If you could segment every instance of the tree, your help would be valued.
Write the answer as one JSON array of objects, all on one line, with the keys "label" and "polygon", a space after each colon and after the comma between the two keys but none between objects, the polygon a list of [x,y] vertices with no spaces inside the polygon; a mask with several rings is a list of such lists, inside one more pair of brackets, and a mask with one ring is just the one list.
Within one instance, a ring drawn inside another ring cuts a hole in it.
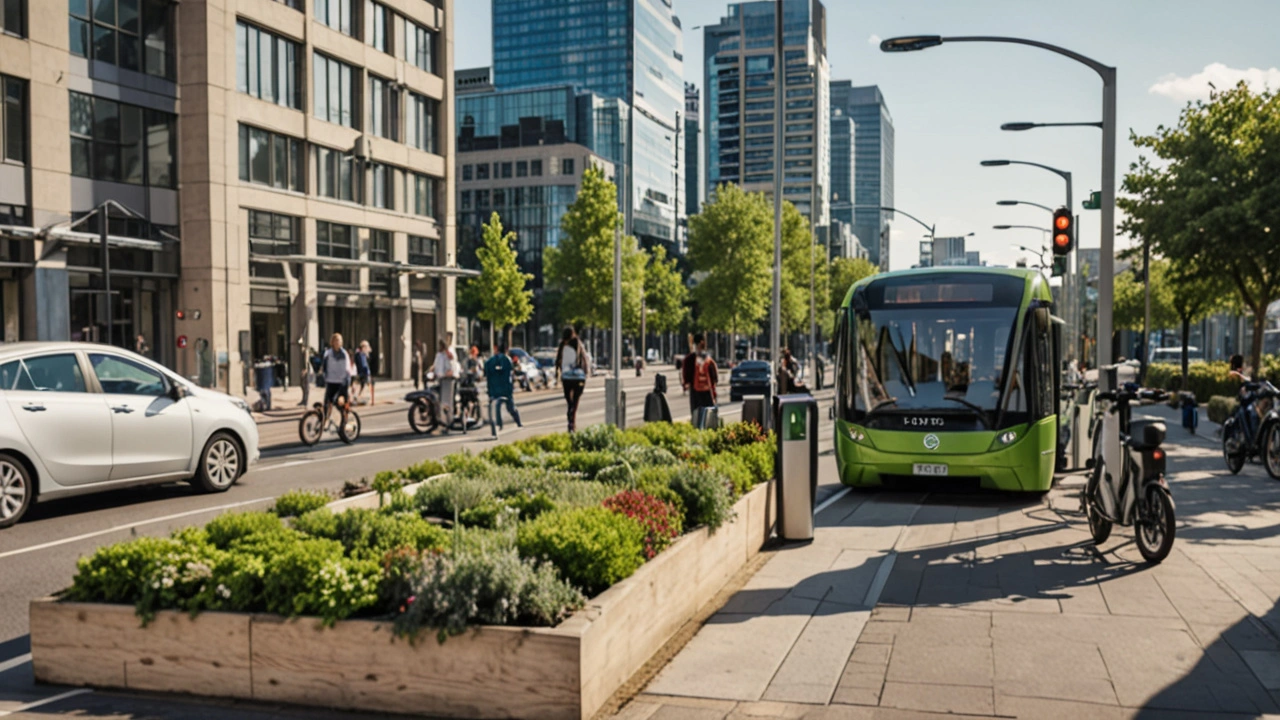
[{"label": "tree", "polygon": [[1118,205],[1128,216],[1120,229],[1148,240],[1157,252],[1182,267],[1194,267],[1197,273],[1224,277],[1234,289],[1242,305],[1253,314],[1254,328],[1251,358],[1254,368],[1260,367],[1267,306],[1280,296],[1280,242],[1272,231],[1280,232],[1280,95],[1269,91],[1255,94],[1242,82],[1232,89],[1212,92],[1209,100],[1187,104],[1174,127],[1161,126],[1150,136],[1131,135],[1136,146],[1147,149],[1162,162],[1157,166],[1144,156],[1131,166],[1122,186],[1128,196],[1118,199]]},{"label": "tree", "polygon": [[772,214],[763,194],[748,194],[735,184],[722,184],[717,187],[714,201],[704,205],[700,213],[689,218],[689,240],[688,259],[694,272],[703,276],[693,292],[700,305],[699,321],[706,329],[730,332],[735,343],[738,332],[756,329],[767,312],[772,284]]},{"label": "tree", "polygon": [[813,282],[814,308],[818,317],[814,318],[820,328],[828,326],[830,313],[828,309],[830,290],[825,248],[815,246],[808,220],[789,202],[783,202],[783,217],[782,329],[784,333],[808,332],[811,312],[810,291]]},{"label": "tree", "polygon": [[1205,318],[1223,308],[1225,304],[1223,297],[1228,289],[1221,277],[1199,271],[1193,264],[1171,265],[1168,274],[1171,287],[1171,310],[1181,324],[1181,390],[1188,390],[1189,341],[1190,325]]},{"label": "tree", "polygon": [[879,272],[879,267],[865,258],[838,258],[830,264],[830,281],[832,289],[830,296],[830,308],[833,313],[838,311],[853,284],[867,277],[874,275]]},{"label": "tree", "polygon": [[[1139,331],[1143,328],[1145,315],[1145,282],[1133,272],[1126,272],[1116,275],[1114,287],[1113,324],[1115,328]],[[1178,321],[1172,309],[1172,291],[1167,276],[1169,262],[1161,259],[1153,259],[1151,271],[1151,289],[1152,329],[1171,327]]]},{"label": "tree", "polygon": [[500,328],[507,327],[507,341],[509,346],[511,338],[511,327],[527,321],[532,314],[532,291],[526,288],[533,276],[520,270],[516,260],[517,254],[514,248],[515,236],[514,232],[505,232],[498,213],[494,212],[488,222],[483,225],[482,242],[475,252],[482,274],[469,282],[467,295],[479,305],[478,317]]},{"label": "tree", "polygon": [[[622,220],[618,212],[616,186],[605,178],[602,169],[592,167],[584,171],[581,188],[561,220],[563,235],[559,246],[544,250],[544,271],[547,286],[561,291],[561,320],[590,327],[610,327],[612,322],[614,232]],[[643,286],[644,259],[632,237],[624,237],[623,303],[624,325],[638,328],[640,297]]]},{"label": "tree", "polygon": [[647,266],[644,275],[646,306],[648,314],[648,330],[658,333],[677,331],[690,313],[687,304],[689,292],[677,267],[676,259],[667,260],[665,247],[658,245],[649,253]]}]

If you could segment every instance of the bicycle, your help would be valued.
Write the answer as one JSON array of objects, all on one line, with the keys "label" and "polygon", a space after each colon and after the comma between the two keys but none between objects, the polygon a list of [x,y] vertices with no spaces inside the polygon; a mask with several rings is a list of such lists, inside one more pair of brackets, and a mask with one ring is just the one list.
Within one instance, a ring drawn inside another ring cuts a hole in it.
[{"label": "bicycle", "polygon": [[1231,474],[1238,474],[1250,458],[1259,458],[1272,479],[1280,479],[1280,405],[1274,401],[1280,397],[1280,390],[1266,380],[1245,383],[1245,392],[1232,416],[1225,421],[1222,428],[1223,455],[1227,468]]},{"label": "bicycle", "polygon": [[[306,446],[313,446],[320,441],[326,431],[335,431],[344,444],[351,444],[358,439],[361,429],[361,421],[357,412],[347,402],[345,414],[336,404],[331,410],[327,419],[325,416],[323,403],[316,403],[301,418],[299,424],[299,437]],[[338,410],[335,417],[334,409]]]}]

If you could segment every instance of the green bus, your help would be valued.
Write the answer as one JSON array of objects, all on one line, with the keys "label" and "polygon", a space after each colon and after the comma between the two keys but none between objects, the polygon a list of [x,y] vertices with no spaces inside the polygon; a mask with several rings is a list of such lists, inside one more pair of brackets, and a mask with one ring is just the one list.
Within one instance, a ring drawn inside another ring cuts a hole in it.
[{"label": "green bus", "polygon": [[1059,320],[1053,317],[1049,283],[1039,272],[1025,269],[946,267],[887,272],[856,282],[846,295],[836,322],[836,400],[835,445],[841,482],[851,486],[876,486],[926,476],[1002,490],[1042,492],[1051,488],[1058,451]]}]

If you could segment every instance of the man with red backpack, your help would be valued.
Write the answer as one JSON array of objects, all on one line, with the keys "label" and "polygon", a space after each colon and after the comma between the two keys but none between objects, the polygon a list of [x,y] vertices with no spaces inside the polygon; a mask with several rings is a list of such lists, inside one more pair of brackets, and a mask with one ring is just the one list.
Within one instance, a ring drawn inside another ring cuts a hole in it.
[{"label": "man with red backpack", "polygon": [[696,418],[698,409],[716,406],[716,387],[718,383],[718,370],[714,360],[707,354],[704,334],[699,333],[694,336],[694,351],[687,355],[682,365],[682,383],[686,392],[690,394],[691,417]]}]

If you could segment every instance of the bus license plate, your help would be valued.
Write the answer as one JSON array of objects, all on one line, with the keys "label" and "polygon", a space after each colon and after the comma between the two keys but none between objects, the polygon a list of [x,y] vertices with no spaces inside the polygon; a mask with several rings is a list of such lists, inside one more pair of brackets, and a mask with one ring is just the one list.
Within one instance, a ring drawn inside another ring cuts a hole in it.
[{"label": "bus license plate", "polygon": [[944,464],[913,464],[913,474],[917,476],[948,476],[948,465]]}]

